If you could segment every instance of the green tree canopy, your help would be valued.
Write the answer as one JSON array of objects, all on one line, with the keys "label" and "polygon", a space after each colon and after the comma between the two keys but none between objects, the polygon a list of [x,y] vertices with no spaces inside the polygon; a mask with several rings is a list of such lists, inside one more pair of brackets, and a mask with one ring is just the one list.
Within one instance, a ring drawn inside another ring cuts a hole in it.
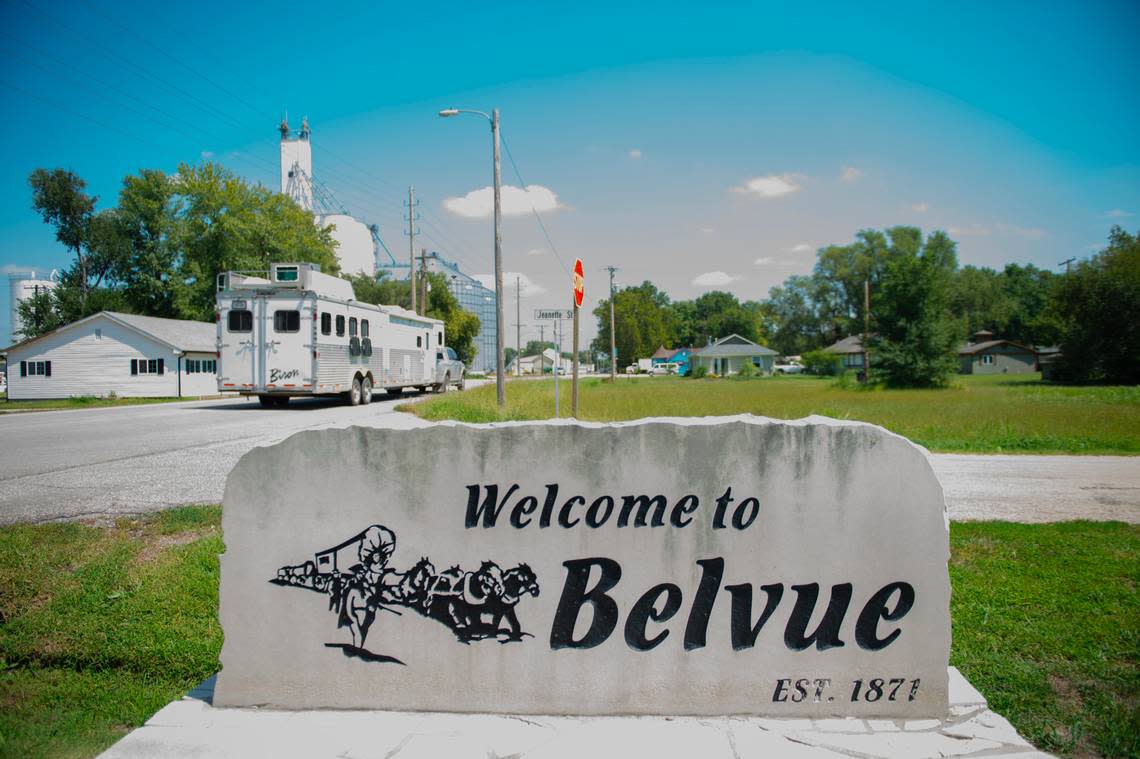
[{"label": "green tree canopy", "polygon": [[1110,233],[1108,247],[1090,259],[1079,263],[1061,278],[1054,295],[1054,305],[1061,337],[1061,375],[1065,380],[1081,382],[1092,381],[1125,384],[1140,384],[1140,234],[1134,236],[1117,226]]}]

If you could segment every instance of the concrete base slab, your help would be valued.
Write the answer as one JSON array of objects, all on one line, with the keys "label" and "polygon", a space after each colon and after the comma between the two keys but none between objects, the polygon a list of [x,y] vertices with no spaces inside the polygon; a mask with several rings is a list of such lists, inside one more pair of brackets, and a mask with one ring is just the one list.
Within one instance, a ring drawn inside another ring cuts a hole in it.
[{"label": "concrete base slab", "polygon": [[951,715],[943,720],[794,719],[667,717],[516,717],[500,715],[363,711],[315,711],[293,712],[252,709],[225,709],[212,707],[213,678],[165,708],[102,755],[103,759],[160,759],[166,757],[303,757],[307,759],[486,759],[493,756],[541,759],[626,757],[630,756],[723,758],[774,757],[797,759],[960,757],[1029,759],[1048,756],[1024,741],[1004,718],[989,710],[985,700],[954,667],[949,669]]}]

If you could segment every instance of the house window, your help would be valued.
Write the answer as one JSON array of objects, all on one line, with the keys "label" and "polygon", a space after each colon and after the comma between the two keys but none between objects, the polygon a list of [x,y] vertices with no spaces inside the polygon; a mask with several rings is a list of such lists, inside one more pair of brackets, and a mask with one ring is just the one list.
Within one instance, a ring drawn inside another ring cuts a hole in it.
[{"label": "house window", "polygon": [[155,374],[160,375],[164,375],[164,359],[132,359],[130,364],[131,368],[131,375]]},{"label": "house window", "polygon": [[279,310],[274,312],[274,328],[276,332],[283,333],[290,333],[299,332],[300,326],[300,314],[298,310]]},{"label": "house window", "polygon": [[983,354],[981,358],[981,364],[984,366],[992,366],[994,363],[994,356],[991,354]]},{"label": "house window", "polygon": [[328,313],[321,313],[321,334],[326,336],[331,334],[332,328],[332,315]]},{"label": "house window", "polygon": [[357,318],[353,317],[349,319],[348,326],[350,339],[352,337],[356,337],[358,333],[358,323]]},{"label": "house window", "polygon": [[336,336],[341,337],[345,335],[345,317],[342,315],[338,315],[336,318]]},{"label": "house window", "polygon": [[228,315],[228,330],[231,332],[252,332],[252,312],[248,310],[231,310]]},{"label": "house window", "polygon": [[209,373],[210,374],[216,373],[216,360],[209,360],[187,359],[185,363],[185,370],[187,374]]},{"label": "house window", "polygon": [[94,336],[96,340],[101,340],[102,338],[102,330],[98,328],[94,330]]},{"label": "house window", "polygon": [[52,377],[52,372],[51,361],[20,361],[20,377],[33,376],[37,376]]},{"label": "house window", "polygon": [[367,319],[362,319],[360,324],[361,330],[361,337],[366,338],[370,337],[369,330],[369,323]]},{"label": "house window", "polygon": [[750,358],[752,363],[755,367],[763,368],[763,363],[762,359],[758,356],[754,356]]}]

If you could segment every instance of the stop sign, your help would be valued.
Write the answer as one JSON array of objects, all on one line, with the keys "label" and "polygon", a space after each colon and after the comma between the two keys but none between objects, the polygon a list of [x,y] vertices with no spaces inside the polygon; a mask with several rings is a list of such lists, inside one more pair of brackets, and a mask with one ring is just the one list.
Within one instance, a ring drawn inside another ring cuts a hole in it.
[{"label": "stop sign", "polygon": [[584,296],[584,270],[582,262],[579,257],[575,262],[573,269],[573,283],[575,307],[580,308],[582,304]]}]

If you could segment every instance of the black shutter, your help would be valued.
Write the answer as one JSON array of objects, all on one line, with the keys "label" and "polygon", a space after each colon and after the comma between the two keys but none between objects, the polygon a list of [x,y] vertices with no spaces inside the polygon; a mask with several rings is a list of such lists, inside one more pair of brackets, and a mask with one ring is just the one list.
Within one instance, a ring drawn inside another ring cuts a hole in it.
[{"label": "black shutter", "polygon": [[44,373],[46,377],[51,377],[51,361],[45,361],[44,364],[45,369]]},{"label": "black shutter", "polygon": [[164,375],[164,358],[159,358],[157,363],[158,375]]},{"label": "black shutter", "polygon": [[138,371],[137,360],[135,359],[131,359],[131,372],[130,370],[131,375],[137,375]]},{"label": "black shutter", "polygon": [[27,377],[27,361],[20,361],[20,377]]}]

